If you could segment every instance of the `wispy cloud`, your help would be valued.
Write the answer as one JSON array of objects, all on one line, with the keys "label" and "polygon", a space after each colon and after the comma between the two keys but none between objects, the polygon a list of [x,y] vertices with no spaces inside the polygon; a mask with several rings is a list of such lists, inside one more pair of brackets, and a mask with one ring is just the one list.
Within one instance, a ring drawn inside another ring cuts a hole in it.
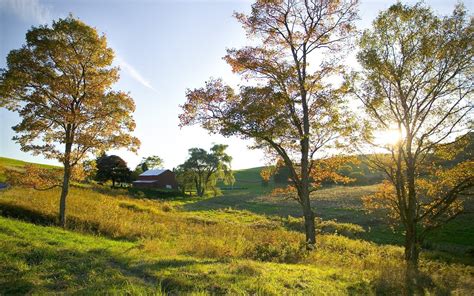
[{"label": "wispy cloud", "polygon": [[158,92],[157,91],[146,78],[143,77],[141,73],[138,72],[133,66],[128,63],[121,57],[117,55],[116,57],[116,61],[117,63],[121,68],[123,70],[135,80],[144,86],[156,92]]},{"label": "wispy cloud", "polygon": [[23,20],[27,22],[31,22],[35,23],[44,24],[52,20],[52,15],[50,9],[42,4],[41,4],[39,0],[0,0],[0,7],[1,9],[12,13],[19,17]]}]

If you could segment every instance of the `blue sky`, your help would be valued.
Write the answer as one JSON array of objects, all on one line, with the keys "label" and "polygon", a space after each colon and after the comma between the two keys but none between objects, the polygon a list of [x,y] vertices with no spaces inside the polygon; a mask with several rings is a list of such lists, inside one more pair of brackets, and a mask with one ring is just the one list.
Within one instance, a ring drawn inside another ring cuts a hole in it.
[{"label": "blue sky", "polygon": [[[239,80],[222,59],[226,48],[239,47],[246,44],[245,35],[240,25],[232,16],[233,11],[248,12],[252,1],[240,0],[184,0],[180,1],[122,0],[114,1],[74,0],[70,1],[50,0],[0,0],[0,67],[5,67],[5,58],[10,50],[19,48],[24,43],[25,33],[32,26],[46,23],[50,24],[52,20],[72,14],[106,35],[110,46],[116,51],[116,64],[121,66],[121,78],[115,88],[130,92],[137,106],[134,116],[137,124],[135,135],[143,142],[137,155],[124,151],[113,151],[134,167],[143,156],[158,155],[164,159],[166,167],[171,168],[183,162],[187,156],[187,150],[192,147],[209,148],[214,143],[229,144],[228,153],[234,157],[233,167],[237,169],[257,166],[265,164],[263,152],[247,149],[249,142],[209,134],[199,127],[178,128],[179,105],[185,103],[185,89],[199,87],[210,77],[220,77],[232,84],[237,84]],[[15,113],[0,109],[0,155],[30,161],[55,164],[55,161],[21,152],[18,145],[11,140],[14,134],[10,127],[20,121]],[[387,8],[396,1],[361,1],[359,28],[367,28],[379,11]],[[449,0],[424,1],[440,14],[449,14],[457,1]],[[472,13],[473,1],[465,1],[466,6]],[[407,4],[415,1],[402,1]]]}]

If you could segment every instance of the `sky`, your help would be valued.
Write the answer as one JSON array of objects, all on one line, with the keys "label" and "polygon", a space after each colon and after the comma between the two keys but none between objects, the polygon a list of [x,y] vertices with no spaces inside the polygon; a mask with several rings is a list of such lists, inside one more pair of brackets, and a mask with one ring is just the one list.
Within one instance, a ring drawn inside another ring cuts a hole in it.
[{"label": "sky", "polygon": [[[226,138],[219,135],[212,135],[198,126],[180,128],[178,117],[181,111],[180,107],[185,101],[185,90],[202,86],[210,77],[223,78],[226,82],[234,85],[239,83],[239,79],[222,58],[227,48],[238,48],[247,44],[245,33],[238,22],[232,16],[233,12],[249,12],[252,1],[242,0],[115,0],[0,0],[0,68],[6,68],[6,57],[9,51],[20,48],[24,43],[27,30],[40,24],[51,24],[52,20],[65,17],[70,13],[107,36],[109,46],[116,52],[115,64],[121,67],[121,78],[114,88],[129,92],[135,101],[136,109],[134,116],[137,126],[133,134],[141,140],[141,147],[137,154],[122,150],[109,152],[126,160],[131,168],[135,167],[143,156],[157,155],[164,159],[166,168],[172,168],[185,161],[189,148],[196,147],[208,149],[215,143],[229,145],[228,152],[233,158],[233,169],[240,169],[265,165],[265,154],[261,151],[248,149],[249,142],[234,137]],[[49,160],[20,151],[20,146],[11,140],[14,135],[11,127],[21,121],[17,114],[0,108],[0,156],[41,163],[58,164],[55,160]],[[359,29],[368,28],[378,13],[393,4],[395,0],[361,0],[358,25]],[[450,14],[457,0],[426,0],[436,13],[441,15]],[[464,1],[471,14],[473,12],[474,1]],[[416,1],[401,1],[411,4]]]}]

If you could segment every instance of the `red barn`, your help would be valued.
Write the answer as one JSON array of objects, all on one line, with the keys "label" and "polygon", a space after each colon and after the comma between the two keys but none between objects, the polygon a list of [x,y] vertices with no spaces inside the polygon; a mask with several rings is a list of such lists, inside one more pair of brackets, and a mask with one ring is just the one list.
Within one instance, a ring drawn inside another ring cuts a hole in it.
[{"label": "red barn", "polygon": [[152,170],[148,170],[141,174],[139,176],[137,180],[133,182],[133,187],[138,188],[149,188],[168,189],[172,189],[177,190],[178,186],[174,172],[166,169],[154,169]]}]

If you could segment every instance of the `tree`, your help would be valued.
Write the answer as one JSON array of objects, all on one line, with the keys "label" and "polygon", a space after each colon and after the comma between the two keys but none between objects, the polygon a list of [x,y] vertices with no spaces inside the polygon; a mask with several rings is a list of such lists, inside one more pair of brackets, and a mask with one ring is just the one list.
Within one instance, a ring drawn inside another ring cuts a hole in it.
[{"label": "tree", "polygon": [[176,180],[178,184],[178,186],[183,195],[186,195],[186,192],[191,190],[196,187],[195,186],[195,182],[194,173],[192,170],[187,170],[183,165],[179,165],[178,167],[174,169],[174,172],[176,176]]},{"label": "tree", "polygon": [[275,171],[275,167],[273,166],[267,166],[263,168],[262,168],[259,173],[262,180],[262,186],[267,187],[269,184],[271,176],[273,175]]},{"label": "tree", "polygon": [[313,248],[316,242],[315,233],[315,216],[310,200],[310,194],[320,186],[318,174],[323,167],[316,158],[327,158],[332,149],[342,143],[343,137],[350,135],[355,124],[351,120],[345,104],[346,85],[333,85],[330,81],[336,81],[343,69],[341,59],[344,49],[349,49],[354,30],[353,24],[357,16],[357,0],[327,1],[276,0],[272,1],[258,0],[252,5],[251,15],[236,13],[236,17],[242,24],[249,36],[260,42],[255,46],[228,50],[225,59],[235,72],[254,82],[250,85],[241,87],[238,93],[220,79],[207,81],[205,87],[187,91],[187,102],[182,106],[183,112],[180,116],[182,126],[194,124],[200,124],[209,131],[227,136],[239,136],[245,139],[253,139],[255,143],[254,148],[262,148],[272,153],[275,158],[281,159],[290,170],[291,185],[287,188],[293,192],[293,196],[302,206],[305,222],[306,241],[309,248]]},{"label": "tree", "polygon": [[129,183],[131,178],[132,173],[128,167],[127,168],[127,163],[123,159],[116,155],[109,155],[103,154],[96,159],[96,164],[97,172],[95,177],[96,181],[103,182],[112,181],[112,187],[115,187],[115,182],[124,183]]},{"label": "tree", "polygon": [[139,144],[138,139],[128,134],[136,128],[132,116],[135,106],[132,98],[124,92],[112,90],[112,86],[119,78],[119,69],[111,66],[114,55],[112,49],[108,47],[105,36],[100,36],[95,29],[70,16],[53,22],[52,27],[46,26],[33,27],[26,33],[26,44],[19,49],[11,51],[7,57],[7,69],[3,69],[0,74],[0,105],[18,113],[23,120],[12,129],[18,134],[14,138],[23,151],[29,151],[35,154],[42,154],[47,158],[56,159],[62,163],[64,168],[59,210],[60,224],[66,226],[66,201],[72,169],[83,159],[88,156],[107,149],[125,147],[135,152]]},{"label": "tree", "polygon": [[184,178],[184,184],[188,182],[191,177],[198,196],[202,197],[207,189],[215,189],[216,182],[219,180],[223,180],[225,184],[233,183],[234,180],[231,165],[232,157],[226,154],[225,151],[228,146],[226,145],[216,144],[211,148],[209,152],[201,148],[193,148],[189,149],[189,157],[179,168]]},{"label": "tree", "polygon": [[[369,158],[369,163],[385,173],[387,180],[376,195],[366,198],[368,208],[384,208],[389,210],[389,216],[397,221],[405,230],[405,257],[409,271],[416,271],[421,243],[428,232],[457,216],[462,211],[461,198],[469,193],[474,181],[473,158],[462,161],[451,167],[440,166],[437,158],[451,159],[466,146],[465,133],[472,130],[473,60],[473,19],[468,17],[462,5],[457,5],[452,16],[441,18],[434,15],[430,9],[421,4],[409,6],[398,3],[378,15],[371,29],[365,31],[360,41],[361,50],[357,57],[364,69],[359,73],[360,83],[354,92],[364,105],[369,130],[365,142],[380,152]],[[380,130],[392,130],[395,143],[388,145],[378,144],[374,135]]]},{"label": "tree", "polygon": [[112,187],[115,187],[116,182],[122,183],[126,183],[130,182],[131,174],[132,173],[128,167],[126,162],[118,156],[114,155],[109,155],[104,154],[96,159],[96,167],[97,171],[96,176],[96,180],[102,182],[112,181]]},{"label": "tree", "polygon": [[155,155],[156,156],[151,156],[142,158],[142,160],[139,165],[140,166],[142,171],[144,172],[150,169],[154,169],[159,168],[163,166],[164,162],[160,157]]}]

